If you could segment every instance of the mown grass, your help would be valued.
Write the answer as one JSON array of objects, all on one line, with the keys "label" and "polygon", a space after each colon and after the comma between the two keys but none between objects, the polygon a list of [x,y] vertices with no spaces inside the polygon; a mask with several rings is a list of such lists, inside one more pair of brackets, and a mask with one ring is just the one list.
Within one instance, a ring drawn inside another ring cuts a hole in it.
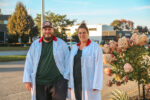
[{"label": "mown grass", "polygon": [[28,50],[29,48],[29,46],[25,47],[0,47],[0,51],[15,51]]},{"label": "mown grass", "polygon": [[26,56],[24,55],[13,55],[9,56],[0,56],[0,62],[4,62],[13,61],[25,60]]}]

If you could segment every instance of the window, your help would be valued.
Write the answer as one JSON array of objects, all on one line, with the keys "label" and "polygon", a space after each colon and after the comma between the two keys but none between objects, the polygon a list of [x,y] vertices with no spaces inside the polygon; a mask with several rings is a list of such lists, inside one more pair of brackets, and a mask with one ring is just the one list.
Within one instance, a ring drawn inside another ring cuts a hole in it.
[{"label": "window", "polygon": [[8,22],[8,20],[4,20],[4,24],[7,24]]},{"label": "window", "polygon": [[89,28],[89,31],[97,31],[97,29],[95,28]]},{"label": "window", "polygon": [[4,24],[4,21],[2,20],[0,20],[0,24]]}]

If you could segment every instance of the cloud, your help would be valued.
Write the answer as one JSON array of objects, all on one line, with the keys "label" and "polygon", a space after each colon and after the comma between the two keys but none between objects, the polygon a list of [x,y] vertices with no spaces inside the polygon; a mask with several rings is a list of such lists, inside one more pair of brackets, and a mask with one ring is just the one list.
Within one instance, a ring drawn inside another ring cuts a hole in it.
[{"label": "cloud", "polygon": [[145,6],[134,8],[134,10],[143,10],[150,9],[150,4],[149,6]]}]

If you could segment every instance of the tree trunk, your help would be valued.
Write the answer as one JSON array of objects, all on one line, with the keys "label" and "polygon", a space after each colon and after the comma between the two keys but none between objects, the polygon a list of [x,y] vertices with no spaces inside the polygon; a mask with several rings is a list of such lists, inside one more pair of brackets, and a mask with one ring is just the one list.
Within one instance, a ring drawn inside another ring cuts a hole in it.
[{"label": "tree trunk", "polygon": [[143,88],[143,100],[146,100],[145,95],[145,86],[146,85],[142,84]]},{"label": "tree trunk", "polygon": [[139,93],[138,100],[140,100],[140,85],[138,81],[138,91]]},{"label": "tree trunk", "polygon": [[18,42],[21,43],[22,43],[20,35],[18,38]]}]

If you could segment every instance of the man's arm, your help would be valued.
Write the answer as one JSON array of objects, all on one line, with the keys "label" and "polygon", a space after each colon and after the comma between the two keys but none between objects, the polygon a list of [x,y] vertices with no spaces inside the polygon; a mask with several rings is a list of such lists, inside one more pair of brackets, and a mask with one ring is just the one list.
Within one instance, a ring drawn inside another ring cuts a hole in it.
[{"label": "man's arm", "polygon": [[33,61],[32,56],[33,52],[32,48],[33,50],[33,46],[32,44],[27,54],[25,64],[24,70],[23,83],[25,83],[25,87],[26,87],[28,91],[30,91],[32,87],[32,81],[31,76],[33,69],[32,70],[33,66]]},{"label": "man's arm", "polygon": [[64,78],[68,80],[69,80],[69,70],[70,72],[69,65],[69,60],[70,52],[68,47],[66,43],[65,43],[64,47],[65,57],[64,56],[65,60],[64,58],[65,64],[64,68],[65,66]]}]

